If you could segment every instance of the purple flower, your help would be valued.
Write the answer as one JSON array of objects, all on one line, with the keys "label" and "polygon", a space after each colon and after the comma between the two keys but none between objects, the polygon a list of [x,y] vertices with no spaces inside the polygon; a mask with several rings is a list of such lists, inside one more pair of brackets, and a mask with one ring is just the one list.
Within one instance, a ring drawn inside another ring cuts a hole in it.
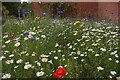
[{"label": "purple flower", "polygon": [[120,34],[119,32],[116,34]]},{"label": "purple flower", "polygon": [[117,50],[115,47],[114,50]]},{"label": "purple flower", "polygon": [[28,20],[25,21],[28,22]]},{"label": "purple flower", "polygon": [[24,34],[29,35],[28,31],[27,33]]},{"label": "purple flower", "polygon": [[93,19],[90,19],[90,21],[93,21]]},{"label": "purple flower", "polygon": [[62,11],[58,11],[58,14],[62,14],[64,12]]},{"label": "purple flower", "polygon": [[109,10],[104,10],[107,11]]},{"label": "purple flower", "polygon": [[66,23],[68,23],[67,21]]},{"label": "purple flower", "polygon": [[53,17],[57,17],[55,14]]},{"label": "purple flower", "polygon": [[29,12],[23,12],[21,13],[28,14],[29,14]]},{"label": "purple flower", "polygon": [[50,36],[53,37],[54,37],[54,35]]},{"label": "purple flower", "polygon": [[36,40],[32,38],[31,40]]},{"label": "purple flower", "polygon": [[89,17],[92,18],[94,17]]},{"label": "purple flower", "polygon": [[109,19],[109,21],[112,21],[112,19]]},{"label": "purple flower", "polygon": [[113,11],[111,14],[115,14]]},{"label": "purple flower", "polygon": [[42,16],[43,15],[47,14],[45,12],[41,12]]}]

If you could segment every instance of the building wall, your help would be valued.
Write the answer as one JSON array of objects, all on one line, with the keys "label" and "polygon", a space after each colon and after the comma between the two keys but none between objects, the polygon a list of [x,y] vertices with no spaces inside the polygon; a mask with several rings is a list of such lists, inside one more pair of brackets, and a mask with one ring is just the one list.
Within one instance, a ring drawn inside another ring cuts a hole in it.
[{"label": "building wall", "polygon": [[118,2],[99,2],[98,5],[98,16],[102,19],[106,18],[105,19],[107,20],[112,19],[114,21],[118,21],[118,10],[119,10],[118,6]]},{"label": "building wall", "polygon": [[[88,16],[86,15],[90,12],[99,18],[109,20],[110,19],[114,21],[118,21],[118,2],[77,2],[77,5],[73,6],[74,7],[77,9],[77,15],[79,16],[76,16],[76,14],[72,14],[72,12],[68,12],[67,15],[67,16],[72,17],[83,17],[83,18]],[[37,8],[35,10],[34,8],[35,16],[39,16],[40,12],[45,10],[43,9],[36,4],[33,5]],[[67,2],[70,4],[74,4],[74,2]],[[42,4],[48,3],[46,2],[42,2]]]}]

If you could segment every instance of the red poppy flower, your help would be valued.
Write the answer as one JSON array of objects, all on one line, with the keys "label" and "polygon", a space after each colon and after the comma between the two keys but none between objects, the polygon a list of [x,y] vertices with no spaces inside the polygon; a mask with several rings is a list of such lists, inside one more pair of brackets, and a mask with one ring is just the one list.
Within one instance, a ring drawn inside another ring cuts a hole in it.
[{"label": "red poppy flower", "polygon": [[14,38],[14,35],[9,36],[13,38]]},{"label": "red poppy flower", "polygon": [[62,77],[63,79],[64,75],[66,75],[66,69],[65,69],[61,67],[59,67],[54,75],[55,78],[59,78]]}]

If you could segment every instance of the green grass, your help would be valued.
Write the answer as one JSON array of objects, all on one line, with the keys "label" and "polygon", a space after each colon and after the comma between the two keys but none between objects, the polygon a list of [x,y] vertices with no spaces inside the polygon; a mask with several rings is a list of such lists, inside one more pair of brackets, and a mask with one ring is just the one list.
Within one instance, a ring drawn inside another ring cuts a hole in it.
[{"label": "green grass", "polygon": [[[120,60],[119,57],[119,45],[118,40],[119,42],[118,26],[116,26],[112,24],[103,22],[99,23],[95,21],[83,20],[79,20],[81,24],[85,25],[81,27],[77,24],[78,25],[73,25],[76,20],[66,19],[43,19],[37,20],[29,19],[28,22],[24,21],[20,22],[14,19],[9,19],[5,25],[3,27],[2,32],[3,36],[8,35],[8,37],[7,38],[3,38],[2,45],[3,45],[7,46],[3,48],[3,56],[6,56],[5,57],[2,61],[2,72],[3,72],[2,76],[6,74],[6,73],[10,73],[11,74],[11,78],[37,78],[36,72],[40,71],[44,71],[44,75],[40,77],[43,78],[53,78],[53,75],[59,66],[63,66],[67,71],[68,75],[65,75],[65,78],[110,78],[111,75],[114,78],[120,76],[120,70],[119,68],[120,64],[115,62]],[[29,37],[25,33],[31,31],[36,33],[33,37],[35,40],[24,40],[25,37]],[[52,60],[52,64],[48,62],[42,62],[42,59],[41,54],[49,55],[49,57],[47,57],[48,61]],[[34,68],[24,69],[25,63],[26,62],[30,62],[28,63],[35,67]],[[10,64],[7,64],[4,62],[8,60],[14,60],[14,62]],[[18,41],[20,42],[20,46],[17,47],[13,45]],[[16,61],[20,59],[24,60],[23,61],[22,63],[17,64]],[[97,67],[98,67],[100,66],[105,69],[98,71]],[[117,74],[113,75],[109,72],[111,71],[115,71],[116,73]],[[42,65],[40,66],[39,66],[34,62],[37,61]],[[7,40],[11,40],[10,43],[5,44],[5,40],[6,42]],[[75,35],[73,35],[75,30],[79,32]],[[46,35],[46,37],[42,39],[41,35]],[[99,49],[102,48],[106,49],[106,51],[103,51]],[[9,57],[10,54],[14,54],[14,56],[13,57]],[[55,46],[57,42],[60,46],[56,47]],[[35,56],[31,56],[32,53],[35,52]],[[10,35],[15,35],[15,37],[11,38]],[[21,39],[17,40],[13,40],[18,37]],[[92,43],[97,44],[97,46],[93,46]],[[15,69],[14,66],[19,66],[19,67]],[[20,54],[24,51],[26,51],[26,53]],[[78,51],[80,51],[80,55],[77,54]],[[95,54],[100,54],[99,56],[95,56]],[[93,51],[89,51],[89,49],[93,49]],[[54,57],[58,57],[58,59],[54,59]],[[112,32],[117,32],[113,35]],[[10,51],[6,54],[5,51]],[[112,57],[112,60],[107,60]],[[35,37],[39,38],[37,41]],[[7,31],[10,34],[6,34]],[[30,55],[26,56],[27,52],[28,54]],[[111,53],[114,52],[113,56]],[[60,50],[61,52],[57,51]],[[69,47],[72,46],[72,48]],[[106,32],[101,32],[104,31]]]}]

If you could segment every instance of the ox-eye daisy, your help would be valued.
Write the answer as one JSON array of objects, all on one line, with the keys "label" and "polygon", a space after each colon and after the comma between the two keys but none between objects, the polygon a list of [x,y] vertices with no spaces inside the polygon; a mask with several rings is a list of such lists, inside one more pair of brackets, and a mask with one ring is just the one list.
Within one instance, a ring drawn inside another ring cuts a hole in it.
[{"label": "ox-eye daisy", "polygon": [[117,73],[114,71],[110,71],[111,74],[114,75]]},{"label": "ox-eye daisy", "polygon": [[5,74],[2,78],[4,79],[11,78],[11,74],[9,73]]},{"label": "ox-eye daisy", "polygon": [[24,69],[28,69],[32,67],[32,65],[30,64],[28,64],[24,66]]},{"label": "ox-eye daisy", "polygon": [[38,72],[36,74],[39,78],[39,76],[43,76],[44,74],[44,72],[42,71]]},{"label": "ox-eye daisy", "polygon": [[97,71],[103,70],[105,69],[100,66],[96,68],[99,70]]},{"label": "ox-eye daisy", "polygon": [[42,58],[42,62],[47,62],[49,60],[46,58]]},{"label": "ox-eye daisy", "polygon": [[22,61],[24,60],[20,59],[15,62],[17,63],[22,63]]},{"label": "ox-eye daisy", "polygon": [[14,62],[14,60],[8,60],[7,59],[6,64],[10,64]]},{"label": "ox-eye daisy", "polygon": [[17,48],[20,44],[20,42],[17,42],[15,45]]}]

